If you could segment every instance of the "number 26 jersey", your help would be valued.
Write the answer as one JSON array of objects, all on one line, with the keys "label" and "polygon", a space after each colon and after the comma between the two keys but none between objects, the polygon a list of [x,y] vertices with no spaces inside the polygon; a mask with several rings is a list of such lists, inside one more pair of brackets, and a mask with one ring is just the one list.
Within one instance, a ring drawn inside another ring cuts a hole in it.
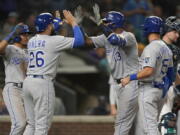
[{"label": "number 26 jersey", "polygon": [[28,54],[29,60],[27,72],[27,75],[43,75],[53,78],[55,77],[58,63],[58,59],[61,51],[68,49],[73,47],[74,39],[74,38],[67,37],[61,36],[55,36],[43,35],[37,34],[29,40],[28,45]]}]

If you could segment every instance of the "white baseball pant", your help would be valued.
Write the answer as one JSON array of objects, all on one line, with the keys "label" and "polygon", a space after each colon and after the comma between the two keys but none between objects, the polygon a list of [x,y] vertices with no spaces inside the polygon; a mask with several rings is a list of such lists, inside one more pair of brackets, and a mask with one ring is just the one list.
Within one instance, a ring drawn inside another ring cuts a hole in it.
[{"label": "white baseball pant", "polygon": [[34,78],[30,76],[28,76],[24,81],[24,87],[23,85],[24,95],[25,110],[27,117],[27,125],[25,130],[24,135],[47,135],[50,127],[54,112],[55,98],[55,93],[53,83],[50,79]]},{"label": "white baseball pant", "polygon": [[131,128],[135,119],[136,114],[138,109],[138,101],[137,103],[138,95],[138,85],[137,81],[131,81],[129,84],[124,87],[120,87],[120,85],[117,85],[113,87],[116,89],[117,97],[117,114],[115,124],[115,131],[114,135],[129,135],[130,131]]},{"label": "white baseball pant", "polygon": [[139,84],[139,91],[140,91],[138,99],[139,108],[137,116],[136,132],[134,133],[137,135],[160,135],[160,133],[158,129],[158,120],[160,112],[161,111],[164,100],[163,98],[162,100],[162,90],[158,88],[154,88],[154,86],[150,83]]},{"label": "white baseball pant", "polygon": [[4,88],[3,93],[3,97],[4,101],[9,113],[11,120],[11,124],[12,122],[11,128],[10,135],[22,135],[24,131],[26,124],[26,115],[25,115],[23,99],[22,94],[23,93],[22,88],[19,88],[15,86],[13,86],[13,83],[7,83]]}]

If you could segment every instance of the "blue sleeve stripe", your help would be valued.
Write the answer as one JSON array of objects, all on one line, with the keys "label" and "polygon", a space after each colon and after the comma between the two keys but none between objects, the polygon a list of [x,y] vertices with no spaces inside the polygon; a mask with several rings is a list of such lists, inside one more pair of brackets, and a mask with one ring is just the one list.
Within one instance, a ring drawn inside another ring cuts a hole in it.
[{"label": "blue sleeve stripe", "polygon": [[75,40],[74,41],[73,48],[77,48],[83,46],[85,44],[84,37],[81,31],[79,26],[74,26],[73,28],[74,36]]}]

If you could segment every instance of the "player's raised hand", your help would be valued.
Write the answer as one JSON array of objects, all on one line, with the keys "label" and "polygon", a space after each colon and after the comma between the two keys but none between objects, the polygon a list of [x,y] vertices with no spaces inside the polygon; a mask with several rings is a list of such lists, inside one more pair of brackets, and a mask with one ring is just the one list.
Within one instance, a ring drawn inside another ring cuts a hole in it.
[{"label": "player's raised hand", "polygon": [[98,25],[99,25],[101,21],[100,10],[98,4],[95,3],[93,7],[93,11],[94,15],[93,17],[90,13],[86,12],[85,15],[87,17],[91,20]]},{"label": "player's raised hand", "polygon": [[21,22],[19,23],[13,28],[12,32],[17,33],[21,32],[22,28],[22,27],[20,26],[25,25]]},{"label": "player's raised hand", "polygon": [[53,20],[53,25],[55,33],[59,32],[60,29],[63,23],[62,19],[61,21],[60,13],[57,9],[55,12],[55,18]]},{"label": "player's raised hand", "polygon": [[97,3],[95,3],[95,5],[93,7],[93,11],[95,16],[94,17],[97,25],[99,25],[99,24],[101,20],[100,11],[99,7]]},{"label": "player's raised hand", "polygon": [[82,8],[81,6],[78,6],[74,13],[75,19],[76,17],[76,21],[78,24],[82,24],[81,23],[84,17],[83,13]]},{"label": "player's raised hand", "polygon": [[67,10],[63,10],[63,13],[65,18],[65,22],[71,25],[72,26],[78,25],[77,24],[76,19],[72,14],[71,12]]},{"label": "player's raised hand", "polygon": [[128,76],[122,79],[121,80],[121,84],[124,88],[130,81],[130,77]]},{"label": "player's raised hand", "polygon": [[3,39],[8,42],[18,33],[21,32],[22,28],[21,25],[22,27],[23,23],[18,23],[13,29],[10,34],[9,34]]},{"label": "player's raised hand", "polygon": [[61,19],[60,13],[59,10],[56,10],[55,13],[55,17]]}]

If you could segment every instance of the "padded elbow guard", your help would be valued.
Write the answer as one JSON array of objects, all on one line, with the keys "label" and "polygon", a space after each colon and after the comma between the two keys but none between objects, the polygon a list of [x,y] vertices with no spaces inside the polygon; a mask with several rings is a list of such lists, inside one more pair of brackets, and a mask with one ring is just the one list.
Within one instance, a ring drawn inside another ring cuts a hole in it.
[{"label": "padded elbow guard", "polygon": [[120,46],[121,47],[125,46],[126,42],[125,38],[119,34],[111,33],[107,38],[107,39],[109,42],[111,44],[115,46]]}]

